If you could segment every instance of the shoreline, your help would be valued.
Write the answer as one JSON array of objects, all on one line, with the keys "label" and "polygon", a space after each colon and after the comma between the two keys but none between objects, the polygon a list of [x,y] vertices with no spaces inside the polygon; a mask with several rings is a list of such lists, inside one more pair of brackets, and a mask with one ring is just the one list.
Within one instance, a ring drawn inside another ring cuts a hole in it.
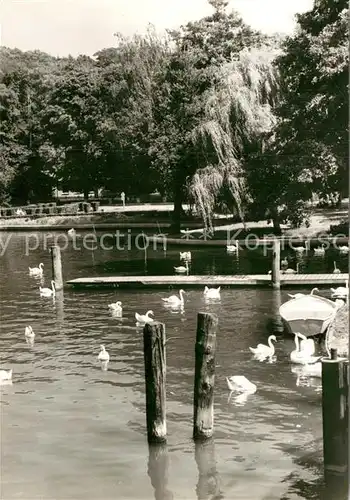
[{"label": "shoreline", "polygon": [[[306,241],[311,241],[311,245],[325,242],[330,239],[339,244],[348,244],[349,237],[347,229],[348,225],[348,204],[340,209],[314,209],[310,214],[310,225],[292,229],[286,225],[281,225],[281,234],[276,234],[272,224],[264,220],[246,222],[246,230],[241,222],[236,222],[233,216],[217,215],[213,220],[215,233],[213,238],[203,236],[203,223],[200,218],[194,217],[183,220],[181,224],[183,234],[165,234],[168,244],[190,246],[226,246],[229,240],[238,240],[241,247],[248,238],[252,241],[254,236],[260,240],[274,236],[282,241],[289,240],[302,243]],[[0,232],[29,232],[66,231],[72,227],[77,231],[115,231],[119,229],[128,229],[132,230],[153,229],[158,232],[150,237],[151,241],[157,240],[157,234],[171,228],[171,213],[172,205],[143,204],[123,208],[119,206],[109,207],[100,207],[100,211],[88,214],[56,215],[47,215],[31,217],[0,218]],[[340,226],[336,234],[330,234],[336,231],[336,226]],[[343,224],[345,229],[341,230]]]}]

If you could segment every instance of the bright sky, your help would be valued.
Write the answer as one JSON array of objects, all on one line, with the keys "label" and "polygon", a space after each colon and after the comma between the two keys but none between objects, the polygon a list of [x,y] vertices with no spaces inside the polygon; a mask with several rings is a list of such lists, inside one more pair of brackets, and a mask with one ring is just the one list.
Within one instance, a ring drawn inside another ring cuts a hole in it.
[{"label": "bright sky", "polygon": [[[115,46],[115,39],[112,34],[119,31],[125,35],[144,32],[148,23],[152,23],[160,31],[166,28],[173,28],[212,13],[213,9],[206,0],[0,0],[1,45],[24,50],[40,49],[55,56],[86,54],[91,55],[103,48]],[[294,15],[311,9],[314,0],[230,0],[230,6],[239,12],[247,24],[266,33],[282,32],[291,33],[295,27]]]}]

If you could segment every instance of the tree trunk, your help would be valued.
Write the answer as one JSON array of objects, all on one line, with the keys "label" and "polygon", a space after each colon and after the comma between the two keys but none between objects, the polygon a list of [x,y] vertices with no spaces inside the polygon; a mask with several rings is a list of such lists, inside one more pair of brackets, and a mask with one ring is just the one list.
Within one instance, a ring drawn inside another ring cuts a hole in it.
[{"label": "tree trunk", "polygon": [[281,234],[280,218],[279,217],[277,210],[272,210],[272,214],[271,212],[272,217],[273,227],[276,234]]}]

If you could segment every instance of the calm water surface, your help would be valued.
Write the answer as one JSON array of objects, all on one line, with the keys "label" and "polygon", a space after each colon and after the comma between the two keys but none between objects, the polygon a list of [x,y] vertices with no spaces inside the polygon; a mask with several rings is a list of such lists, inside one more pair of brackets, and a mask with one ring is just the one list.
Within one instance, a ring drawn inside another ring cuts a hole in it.
[{"label": "calm water surface", "polygon": [[[202,290],[188,290],[184,312],[166,310],[160,299],[171,294],[171,290],[65,290],[53,300],[39,296],[37,279],[28,276],[28,267],[44,263],[45,287],[51,280],[50,253],[41,245],[26,256],[24,234],[12,234],[7,248],[1,259],[1,369],[13,368],[13,385],[1,386],[2,447],[2,499],[88,500],[133,499],[174,499],[215,498],[247,500],[302,499],[320,498],[321,471],[310,463],[301,465],[299,459],[311,443],[320,438],[322,432],[320,379],[298,380],[289,363],[289,354],[294,344],[291,338],[280,335],[276,347],[277,361],[273,363],[254,361],[248,348],[266,340],[270,332],[269,326],[281,301],[288,299],[285,290],[279,295],[264,289],[223,289],[220,303],[204,303]],[[165,323],[167,335],[167,408],[168,444],[166,448],[149,450],[146,438],[144,376],[142,331],[136,329],[134,317],[136,311],[143,314],[149,309],[154,311],[156,319]],[[197,311],[211,311],[219,316],[215,397],[215,440],[204,447],[192,443],[192,404],[196,319]],[[62,252],[64,279],[115,274],[172,274],[174,265],[178,265],[178,249],[169,251],[148,251],[146,263],[142,251],[75,250],[70,246]],[[227,256],[224,249],[192,250],[192,274],[268,272],[271,260],[258,252],[241,252],[239,256]],[[244,375],[258,386],[257,392],[245,398],[229,397],[225,376]],[[323,270],[333,269],[333,255],[322,260],[301,262],[306,269]],[[111,354],[108,370],[102,371],[97,356],[101,342]],[[110,314],[107,305],[117,300],[123,301],[123,319],[119,320]],[[25,325],[31,325],[36,334],[34,346],[27,345],[24,336]],[[345,272],[347,257],[342,262],[338,257],[337,264]],[[1,233],[2,244],[10,233]],[[289,264],[295,268],[294,255]]]}]

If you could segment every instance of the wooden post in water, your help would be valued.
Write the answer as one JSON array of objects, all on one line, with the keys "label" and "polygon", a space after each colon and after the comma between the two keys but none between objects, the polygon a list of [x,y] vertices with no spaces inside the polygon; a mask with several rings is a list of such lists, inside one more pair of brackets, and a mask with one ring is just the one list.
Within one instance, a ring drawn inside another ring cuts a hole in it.
[{"label": "wooden post in water", "polygon": [[[343,358],[337,358],[337,349],[331,349],[331,359],[327,358],[322,358],[322,397],[323,431],[324,471],[326,486],[342,483],[347,491],[349,486],[348,447],[349,403],[349,361]],[[335,498],[334,495],[329,498]]]},{"label": "wooden post in water", "polygon": [[272,266],[272,285],[273,289],[280,289],[280,240],[274,237],[273,244]]},{"label": "wooden post in water", "polygon": [[61,253],[59,245],[55,245],[50,248],[50,249],[52,260],[52,265],[53,279],[55,283],[56,292],[57,291],[64,289],[63,288],[62,265],[61,258]]},{"label": "wooden post in water", "polygon": [[166,386],[165,388],[166,379],[165,325],[155,321],[154,323],[145,325],[143,331],[146,396],[146,409],[147,435],[149,443],[157,443],[166,442]]},{"label": "wooden post in water", "polygon": [[272,291],[272,301],[273,311],[272,326],[273,332],[280,334],[284,332],[284,327],[282,319],[280,315],[279,310],[281,306],[281,291],[278,289]]},{"label": "wooden post in water", "polygon": [[216,334],[218,323],[218,319],[216,315],[209,313],[198,313],[197,322],[197,328],[195,350],[195,368],[194,391],[194,410],[193,437],[195,440],[212,438],[214,427],[214,412],[213,408],[214,396],[215,368]]}]

